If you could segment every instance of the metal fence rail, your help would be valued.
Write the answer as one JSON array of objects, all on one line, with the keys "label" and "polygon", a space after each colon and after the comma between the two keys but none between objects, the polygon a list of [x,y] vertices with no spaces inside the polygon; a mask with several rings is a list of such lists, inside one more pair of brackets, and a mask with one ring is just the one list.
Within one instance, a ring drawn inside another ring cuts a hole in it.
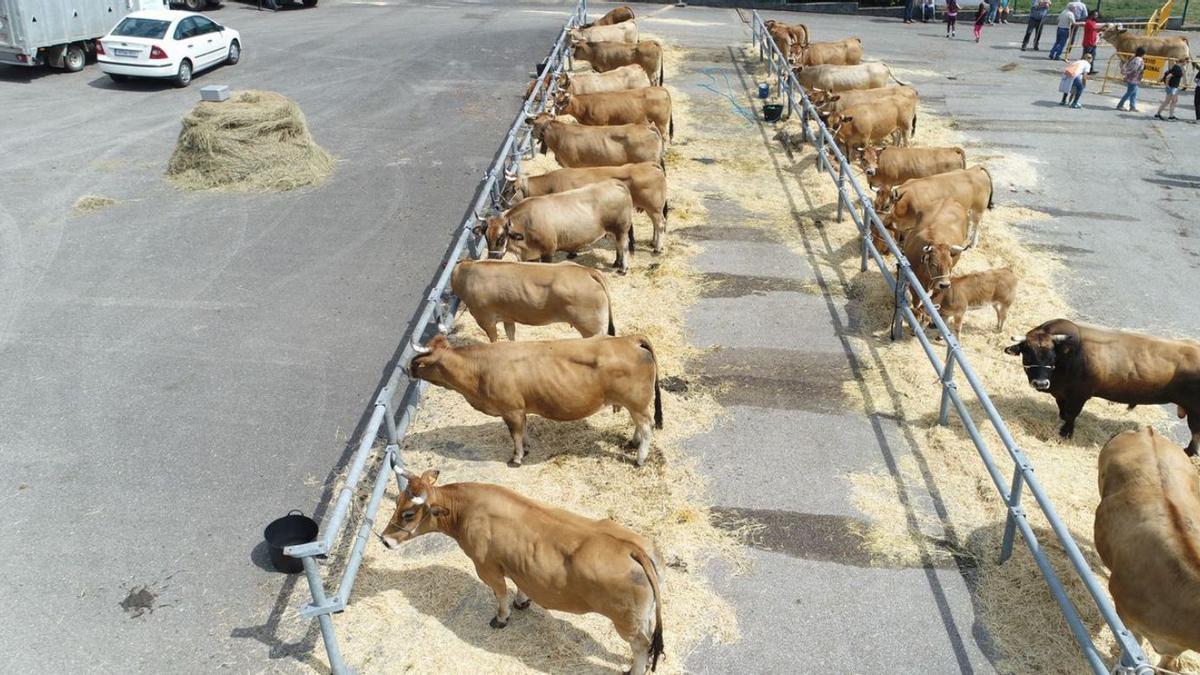
[{"label": "metal fence rail", "polygon": [[[395,367],[374,401],[372,414],[349,464],[345,482],[317,540],[311,543],[287,547],[284,554],[301,559],[312,598],[300,611],[306,618],[318,620],[324,644],[333,672],[338,675],[350,672],[341,655],[331,616],[344,610],[348,604],[377,513],[393,467],[403,468],[398,443],[405,435],[429,383],[422,381],[411,381],[404,377],[403,368],[414,356],[413,341],[426,339],[432,327],[445,332],[452,327],[458,300],[448,293],[448,284],[454,265],[465,255],[480,257],[482,246],[472,230],[479,221],[475,214],[488,206],[498,206],[507,183],[506,170],[519,168],[521,160],[532,147],[532,130],[526,123],[526,117],[544,111],[553,99],[558,77],[570,60],[569,29],[586,21],[587,9],[586,0],[580,0],[558,36],[544,66],[551,76],[540,76],[510,128],[495,160],[485,175],[477,199],[458,230],[445,263],[420,309]],[[381,435],[387,439],[372,479],[370,496],[357,531],[347,545],[339,535],[347,517],[352,498],[369,471],[368,466]],[[330,595],[322,578],[318,556],[345,555],[345,565],[336,590]],[[396,396],[402,382],[407,384],[398,402]],[[338,553],[339,545],[349,547],[348,553]]]},{"label": "metal fence rail", "polygon": [[[1127,630],[1041,485],[1027,456],[1016,444],[956,339],[945,325],[927,292],[921,287],[909,263],[874,211],[871,200],[853,175],[848,162],[795,77],[789,63],[769,35],[759,12],[752,12],[751,23],[753,38],[761,59],[766,59],[785,99],[789,116],[799,109],[805,141],[815,143],[819,166],[835,181],[838,192],[838,220],[848,211],[861,235],[861,270],[868,270],[868,260],[873,260],[894,292],[895,307],[892,325],[893,340],[902,336],[904,324],[909,325],[937,374],[942,388],[938,424],[947,425],[951,406],[960,418],[1008,511],[1000,555],[1001,564],[1011,556],[1016,530],[1020,532],[1064,616],[1091,669],[1099,675],[1115,672],[1148,675],[1153,672],[1136,638]],[[1022,497],[1026,489],[1033,497],[1070,562],[1121,647],[1121,659],[1110,670],[1065,591],[1028,520]],[[1009,484],[959,393],[953,376],[956,364],[986,414],[983,423],[992,425],[1015,467]],[[940,357],[906,298],[911,289],[947,345],[945,360]],[[897,261],[894,275],[872,239],[873,230]]]}]

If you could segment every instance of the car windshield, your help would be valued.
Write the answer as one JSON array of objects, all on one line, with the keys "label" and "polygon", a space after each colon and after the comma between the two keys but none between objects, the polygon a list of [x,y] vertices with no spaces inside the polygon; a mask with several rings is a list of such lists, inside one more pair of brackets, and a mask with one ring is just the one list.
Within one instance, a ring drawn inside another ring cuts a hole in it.
[{"label": "car windshield", "polygon": [[147,38],[158,39],[164,36],[170,24],[169,21],[141,18],[126,17],[114,28],[110,35],[117,36]]}]

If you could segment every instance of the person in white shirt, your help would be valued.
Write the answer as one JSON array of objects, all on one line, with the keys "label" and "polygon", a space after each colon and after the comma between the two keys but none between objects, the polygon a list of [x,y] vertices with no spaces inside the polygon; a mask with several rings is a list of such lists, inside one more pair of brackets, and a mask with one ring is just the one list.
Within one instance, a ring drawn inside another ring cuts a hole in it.
[{"label": "person in white shirt", "polygon": [[1071,8],[1066,8],[1059,15],[1057,23],[1057,33],[1055,42],[1048,55],[1049,59],[1054,60],[1060,59],[1066,46],[1071,27],[1075,24],[1075,16]]},{"label": "person in white shirt", "polygon": [[1077,109],[1082,108],[1079,102],[1086,84],[1087,76],[1092,70],[1092,58],[1088,53],[1084,58],[1069,64],[1064,70],[1060,83],[1059,90],[1062,94],[1060,105],[1068,105],[1068,96],[1070,96],[1070,107]]}]

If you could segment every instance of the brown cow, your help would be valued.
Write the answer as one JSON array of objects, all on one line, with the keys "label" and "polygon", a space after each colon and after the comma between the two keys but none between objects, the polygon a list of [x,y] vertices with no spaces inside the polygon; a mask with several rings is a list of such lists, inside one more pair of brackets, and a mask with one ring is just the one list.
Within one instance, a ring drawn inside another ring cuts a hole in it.
[{"label": "brown cow", "polygon": [[380,538],[389,550],[417,536],[437,531],[453,538],[473,563],[478,576],[496,595],[497,610],[489,625],[503,629],[511,619],[506,578],[513,581],[518,590],[511,606],[524,611],[533,601],[546,609],[580,614],[596,612],[610,619],[619,635],[631,645],[633,663],[629,674],[644,675],[648,665],[652,672],[664,650],[660,578],[662,559],[653,542],[609,519],[592,520],[527,498],[507,488],[492,484],[454,483],[437,487],[438,470],[428,470],[420,476],[398,470],[403,487],[391,517]]},{"label": "brown cow", "polygon": [[669,91],[664,87],[646,87],[627,91],[573,95],[562,90],[556,93],[555,107],[557,114],[567,114],[574,117],[582,124],[592,126],[605,126],[651,122],[655,124],[661,134],[673,139],[673,126],[672,103]]},{"label": "brown cow", "polygon": [[510,251],[521,260],[537,260],[551,262],[556,252],[576,253],[607,235],[613,239],[616,250],[614,265],[620,274],[628,272],[627,248],[631,255],[635,247],[632,225],[632,200],[629,190],[621,180],[609,179],[564,192],[529,198],[500,214],[487,218],[483,224],[475,226],[475,234],[485,236],[491,258],[501,258]]},{"label": "brown cow", "polygon": [[908,180],[927,177],[951,171],[965,169],[965,151],[959,147],[872,147],[866,148],[863,154],[863,165],[870,187],[885,194],[887,190]]},{"label": "brown cow", "polygon": [[[902,250],[923,289],[931,290],[934,285],[944,288],[950,285],[951,273],[966,245],[968,212],[956,200],[944,199],[922,215],[918,225],[903,236]],[[914,288],[913,293],[915,302],[916,293]]]},{"label": "brown cow", "polygon": [[558,421],[573,421],[588,417],[608,406],[627,408],[636,427],[633,442],[638,447],[636,465],[644,466],[652,438],[651,419],[656,428],[662,429],[662,413],[658,369],[653,347],[644,335],[563,340],[512,342],[451,346],[445,335],[437,335],[426,348],[420,348],[406,370],[410,376],[460,393],[474,409],[488,415],[502,417],[515,444],[511,465],[519,467],[525,454],[525,426],[528,413]]},{"label": "brown cow", "polygon": [[1117,25],[1110,25],[1101,32],[1102,37],[1108,42],[1120,53],[1133,54],[1139,46],[1145,48],[1147,56],[1157,56],[1175,60],[1190,62],[1191,58],[1188,39],[1184,36],[1149,36],[1132,34],[1124,27]]},{"label": "brown cow", "polygon": [[537,176],[528,176],[506,173],[507,184],[512,188],[510,203],[515,203],[525,198],[561,192],[613,178],[623,181],[630,191],[634,208],[648,215],[654,226],[653,247],[654,253],[661,253],[668,215],[667,183],[664,171],[654,162],[640,162],[611,167],[573,168],[561,169]]},{"label": "brown cow", "polygon": [[602,334],[615,335],[610,298],[606,282],[601,272],[570,262],[548,264],[495,260],[463,260],[456,265],[451,276],[451,290],[461,300],[492,343],[497,341],[496,322],[503,322],[508,340],[515,340],[516,323],[538,326],[564,322],[569,324],[585,338]]},{"label": "brown cow", "polygon": [[849,159],[856,154],[861,155],[866,148],[888,139],[905,146],[911,144],[911,135],[915,132],[917,116],[915,100],[900,97],[880,99],[869,103],[861,103],[829,116],[827,124],[832,134]]},{"label": "brown cow", "polygon": [[1005,350],[1006,354],[1021,356],[1029,383],[1036,390],[1051,394],[1056,400],[1063,423],[1059,435],[1070,438],[1073,434],[1075,421],[1088,399],[1096,397],[1131,406],[1146,404],[1176,404],[1180,417],[1186,416],[1193,437],[1184,451],[1194,456],[1200,446],[1200,342],[1167,339],[1079,324],[1063,319],[1056,319],[1038,326]]},{"label": "brown cow", "polygon": [[774,29],[781,29],[786,30],[795,45],[801,48],[806,47],[809,43],[809,35],[807,27],[803,24],[799,23],[793,24],[788,24],[771,19],[764,21],[764,24],[770,33]]},{"label": "brown cow", "polygon": [[802,66],[831,65],[857,65],[861,63],[863,52],[861,38],[848,38],[832,42],[812,42],[804,48],[799,58],[795,63]]},{"label": "brown cow", "polygon": [[557,120],[553,114],[544,112],[526,121],[531,125],[534,139],[539,142],[541,152],[553,151],[557,162],[564,167],[618,166],[623,164],[650,161],[662,166],[664,147],[663,137],[652,122],[607,126],[591,126]]},{"label": "brown cow", "polygon": [[653,85],[663,85],[663,72],[664,64],[661,44],[651,41],[642,41],[635,44],[620,42],[591,42],[583,40],[572,40],[573,59],[588,61],[595,72],[606,72],[626,65],[635,64],[640,66],[650,79]]},{"label": "brown cow", "polygon": [[902,86],[907,86],[907,83],[898,80],[887,65],[883,63],[864,63],[856,65],[832,65],[798,66],[793,69],[798,83],[807,90],[843,91],[881,88],[888,84],[889,79]]},{"label": "brown cow", "polygon": [[650,79],[646,72],[638,64],[630,64],[605,72],[560,73],[559,86],[564,90],[574,95],[622,91],[651,86]]},{"label": "brown cow", "polygon": [[585,28],[581,27],[573,28],[569,31],[571,39],[592,42],[611,42],[638,43],[638,28],[635,22],[630,21],[611,25],[594,26]]},{"label": "brown cow", "polygon": [[611,10],[594,22],[582,25],[581,28],[588,28],[596,26],[612,25],[628,21],[632,21],[635,17],[633,10],[628,5],[624,5]]},{"label": "brown cow", "polygon": [[918,92],[910,86],[887,86],[877,88],[831,92],[815,90],[810,98],[824,121],[832,113],[840,112],[849,107],[865,103],[871,103],[888,98],[898,97],[912,100],[914,104],[918,101]]},{"label": "brown cow", "polygon": [[960,335],[962,325],[966,312],[970,309],[990,305],[995,309],[997,320],[997,331],[1002,330],[1011,304],[1015,296],[1018,280],[1011,268],[1005,267],[953,277],[947,287],[937,287],[931,295],[931,299],[956,336]]},{"label": "brown cow", "polygon": [[776,24],[776,25],[768,27],[767,31],[769,35],[781,54],[790,62],[799,56],[803,46],[798,42],[793,33],[788,27],[782,24]]},{"label": "brown cow", "polygon": [[1137,639],[1146,638],[1161,656],[1157,667],[1165,672],[1182,672],[1178,657],[1183,651],[1200,649],[1200,507],[1200,483],[1194,466],[1168,439],[1150,427],[1118,433],[1104,446],[1099,456],[1099,488],[1101,499],[1095,513],[1094,538],[1097,553],[1110,571],[1109,588],[1119,617]]},{"label": "brown cow", "polygon": [[902,232],[915,226],[921,213],[929,211],[943,199],[948,198],[956,200],[968,211],[972,213],[972,230],[969,245],[974,246],[978,238],[983,209],[993,209],[993,186],[990,174],[984,167],[977,165],[967,169],[951,171],[922,178],[911,179],[890,189],[882,203],[884,209],[891,207],[885,218],[893,228]]}]

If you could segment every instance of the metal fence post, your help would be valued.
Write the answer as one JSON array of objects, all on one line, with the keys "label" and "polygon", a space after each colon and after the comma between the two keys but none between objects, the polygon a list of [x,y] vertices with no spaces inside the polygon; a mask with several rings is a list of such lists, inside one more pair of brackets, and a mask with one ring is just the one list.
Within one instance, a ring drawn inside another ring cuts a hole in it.
[{"label": "metal fence post", "polygon": [[838,194],[837,219],[839,222],[843,220],[843,211],[846,204],[845,185],[846,163],[843,157],[838,163],[838,171],[837,184]]},{"label": "metal fence post", "polygon": [[868,268],[868,262],[870,247],[872,246],[871,239],[873,231],[873,223],[870,217],[870,210],[865,202],[862,206],[862,217],[863,227],[861,233],[862,236],[861,249],[860,272],[866,272]]},{"label": "metal fence post", "polygon": [[903,308],[906,301],[908,280],[907,275],[909,264],[907,260],[903,260],[897,263],[895,293],[894,300],[895,304],[890,336],[892,340],[900,339],[903,334]]},{"label": "metal fence post", "polygon": [[1001,565],[1011,557],[1015,537],[1016,523],[1016,517],[1024,517],[1023,509],[1020,505],[1024,482],[1023,471],[1031,468],[1023,454],[1022,454],[1014,469],[1014,472],[1008,505],[1008,511],[999,560]]},{"label": "metal fence post", "polygon": [[827,166],[826,162],[827,160],[825,152],[824,135],[818,128],[816,141],[817,149],[817,165],[819,169],[826,170]]},{"label": "metal fence post", "polygon": [[953,372],[957,349],[957,345],[952,339],[948,341],[945,363],[941,378],[942,390],[941,398],[938,417],[938,423],[941,427],[947,425],[948,421],[950,406],[950,390],[956,388],[953,378]]},{"label": "metal fence post", "polygon": [[[327,655],[329,659],[332,672],[336,675],[347,675],[349,671],[342,657],[332,622],[332,616],[328,613],[322,613],[317,617]],[[328,602],[322,582],[318,571],[316,558],[312,556],[302,557],[303,566],[313,599],[313,604],[317,607],[325,606]]]}]

